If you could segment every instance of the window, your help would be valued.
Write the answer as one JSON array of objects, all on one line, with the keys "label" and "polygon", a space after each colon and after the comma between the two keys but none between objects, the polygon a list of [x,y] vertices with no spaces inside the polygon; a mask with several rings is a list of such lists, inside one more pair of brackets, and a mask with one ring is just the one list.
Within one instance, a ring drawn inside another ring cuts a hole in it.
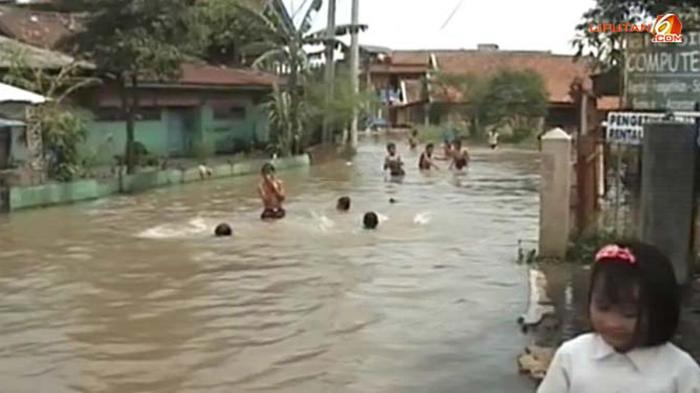
[{"label": "window", "polygon": [[101,121],[121,121],[126,119],[126,118],[121,108],[113,107],[102,107],[94,110],[95,119]]},{"label": "window", "polygon": [[147,108],[140,108],[138,111],[139,116],[137,116],[137,120],[144,121],[161,121],[161,108],[155,107],[149,107]]},{"label": "window", "polygon": [[213,108],[213,118],[216,120],[242,120],[246,118],[246,108],[239,106],[220,106]]},{"label": "window", "polygon": [[[126,119],[122,109],[117,107],[102,107],[94,110],[96,120],[105,121],[125,121]],[[149,107],[147,108],[140,108],[137,113],[138,113],[134,120],[141,121],[161,121],[161,108],[155,107]]]}]

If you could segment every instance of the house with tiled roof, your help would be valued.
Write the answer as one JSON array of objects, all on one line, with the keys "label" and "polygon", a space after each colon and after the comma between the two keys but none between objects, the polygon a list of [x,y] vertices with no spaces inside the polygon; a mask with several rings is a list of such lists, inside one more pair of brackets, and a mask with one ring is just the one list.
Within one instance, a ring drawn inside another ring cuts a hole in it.
[{"label": "house with tiled roof", "polygon": [[[267,141],[267,115],[264,104],[278,78],[272,74],[245,68],[220,67],[192,62],[184,65],[178,78],[168,81],[139,81],[140,113],[135,125],[135,137],[151,154],[163,157],[185,156],[202,149],[210,153],[233,153],[248,148],[252,143]],[[54,53],[57,60],[62,56],[54,51],[61,41],[82,28],[82,16],[56,11],[51,0],[43,0],[39,3],[20,6],[0,5],[0,43],[9,40],[20,41],[33,50],[27,53]],[[113,162],[115,156],[123,154],[125,143],[125,121],[119,89],[114,81],[104,76],[101,85],[82,89],[72,97],[73,102],[95,115],[90,123],[87,144],[84,150],[92,156],[97,155],[97,161]],[[252,5],[279,7],[284,5],[278,0],[247,0]],[[39,66],[35,58],[29,57],[30,66]]]},{"label": "house with tiled roof", "polygon": [[[423,123],[426,117],[427,103],[432,106],[457,107],[468,105],[461,91],[453,86],[428,83],[431,76],[440,73],[451,75],[470,75],[478,77],[487,77],[501,70],[518,71],[532,70],[540,74],[543,78],[548,96],[548,114],[544,122],[546,127],[555,125],[571,128],[578,126],[579,113],[579,97],[573,92],[578,84],[586,91],[591,91],[591,70],[587,63],[567,55],[560,55],[545,51],[511,51],[501,50],[495,45],[480,45],[477,50],[394,50],[383,64],[374,64],[369,69],[369,78],[374,88],[380,91],[387,89],[399,92],[399,99],[390,106],[388,112],[390,124],[399,125]],[[610,107],[613,101],[609,99],[603,102]],[[432,119],[434,123],[444,119]]]}]

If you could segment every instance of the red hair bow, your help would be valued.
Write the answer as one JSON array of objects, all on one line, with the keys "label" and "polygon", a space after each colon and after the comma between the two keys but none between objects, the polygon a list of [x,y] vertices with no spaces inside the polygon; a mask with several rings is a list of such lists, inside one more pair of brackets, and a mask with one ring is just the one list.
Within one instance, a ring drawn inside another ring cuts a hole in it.
[{"label": "red hair bow", "polygon": [[631,265],[637,264],[636,258],[633,254],[628,248],[624,248],[614,244],[605,246],[598,251],[595,258],[595,261],[598,262],[605,259],[613,259],[625,262]]}]

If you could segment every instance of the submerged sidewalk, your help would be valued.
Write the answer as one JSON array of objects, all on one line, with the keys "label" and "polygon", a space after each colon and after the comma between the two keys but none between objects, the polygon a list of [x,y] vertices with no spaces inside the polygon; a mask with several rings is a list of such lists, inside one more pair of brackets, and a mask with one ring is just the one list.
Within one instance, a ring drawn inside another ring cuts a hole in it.
[{"label": "submerged sidewalk", "polygon": [[25,209],[73,203],[81,201],[93,200],[121,193],[135,193],[157,188],[187,183],[237,176],[256,174],[265,162],[271,162],[280,170],[309,166],[311,162],[310,157],[306,155],[272,159],[256,159],[234,162],[230,159],[222,158],[211,160],[204,175],[200,172],[198,164],[193,160],[185,160],[173,161],[169,166],[177,168],[161,170],[155,167],[142,168],[140,172],[130,175],[118,174],[106,179],[99,178],[79,180],[65,183],[49,183],[36,186],[9,188],[9,212]]}]

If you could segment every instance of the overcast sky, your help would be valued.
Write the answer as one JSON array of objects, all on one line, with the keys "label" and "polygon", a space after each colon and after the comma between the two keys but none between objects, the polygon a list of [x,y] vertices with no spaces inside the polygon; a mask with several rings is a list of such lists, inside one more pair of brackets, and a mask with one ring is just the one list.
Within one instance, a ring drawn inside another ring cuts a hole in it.
[{"label": "overcast sky", "polygon": [[[361,34],[360,42],[364,44],[384,46],[394,49],[453,48],[474,49],[478,43],[496,43],[502,49],[517,50],[550,50],[555,53],[568,54],[573,53],[569,43],[575,33],[575,25],[580,22],[582,14],[596,3],[592,0],[360,0],[360,22],[369,25],[369,30]],[[351,0],[337,0],[337,24],[350,23]],[[325,27],[327,12],[325,7],[314,18],[315,29]],[[305,0],[283,0],[289,9],[298,8]]]}]

